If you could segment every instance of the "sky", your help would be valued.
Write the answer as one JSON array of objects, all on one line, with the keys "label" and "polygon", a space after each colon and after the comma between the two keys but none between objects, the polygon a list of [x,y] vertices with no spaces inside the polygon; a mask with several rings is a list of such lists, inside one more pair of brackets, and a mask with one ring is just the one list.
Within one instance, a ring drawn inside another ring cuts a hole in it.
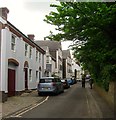
[{"label": "sky", "polygon": [[[7,7],[9,9],[8,20],[12,24],[22,32],[26,35],[29,34],[34,34],[35,36],[35,40],[44,40],[44,36],[45,37],[49,35],[49,31],[54,31],[52,32],[57,33],[57,31],[55,31],[55,26],[48,24],[42,20],[46,19],[45,18],[45,15],[49,15],[50,11],[56,11],[56,9],[51,7],[50,8],[50,4],[59,4],[59,1],[53,0],[0,0],[0,7]],[[72,42],[70,41],[66,41],[68,42],[62,42],[62,49],[64,50],[68,49],[68,47]]]}]

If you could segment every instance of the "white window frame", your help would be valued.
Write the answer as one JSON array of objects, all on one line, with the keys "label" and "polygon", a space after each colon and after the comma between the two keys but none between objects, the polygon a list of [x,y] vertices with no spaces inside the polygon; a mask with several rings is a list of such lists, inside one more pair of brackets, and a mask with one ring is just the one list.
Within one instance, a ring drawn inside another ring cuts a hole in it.
[{"label": "white window frame", "polygon": [[[28,45],[29,44],[25,43],[25,56],[28,57]],[[27,48],[27,49],[26,50],[26,48]]]},{"label": "white window frame", "polygon": [[[11,41],[11,50],[14,51],[16,50],[16,36],[12,34]],[[14,40],[14,41],[13,42],[13,40]]]},{"label": "white window frame", "polygon": [[32,69],[29,69],[29,80],[31,83],[32,79]]},{"label": "white window frame", "polygon": [[46,59],[46,63],[49,63],[49,56],[47,54]]},{"label": "white window frame", "polygon": [[36,51],[36,61],[38,61],[38,53],[39,53],[37,49]]},{"label": "white window frame", "polygon": [[32,58],[32,46],[30,46],[29,51],[29,58]]},{"label": "white window frame", "polygon": [[39,63],[41,63],[41,57],[42,55],[39,51]]}]

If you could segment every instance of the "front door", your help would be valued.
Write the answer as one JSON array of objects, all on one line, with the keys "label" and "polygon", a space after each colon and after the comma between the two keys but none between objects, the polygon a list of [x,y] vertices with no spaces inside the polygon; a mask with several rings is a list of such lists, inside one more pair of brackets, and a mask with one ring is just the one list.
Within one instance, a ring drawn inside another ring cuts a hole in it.
[{"label": "front door", "polygon": [[25,70],[25,90],[29,89],[28,88],[28,68],[24,68]]},{"label": "front door", "polygon": [[8,69],[8,96],[11,97],[9,96],[14,96],[15,94],[15,70],[11,69]]}]

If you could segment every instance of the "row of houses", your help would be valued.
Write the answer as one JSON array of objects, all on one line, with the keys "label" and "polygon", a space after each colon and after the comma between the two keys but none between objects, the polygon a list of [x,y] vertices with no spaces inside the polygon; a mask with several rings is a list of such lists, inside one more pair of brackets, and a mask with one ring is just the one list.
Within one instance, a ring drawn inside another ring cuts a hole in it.
[{"label": "row of houses", "polygon": [[37,87],[37,83],[38,83],[40,78],[44,76],[58,76],[62,78],[68,78],[72,76],[72,68],[71,55],[69,50],[62,50],[61,42],[44,40],[35,40],[33,34],[26,35],[24,34],[6,19],[9,12],[9,11],[5,6],[4,8],[0,8],[0,93],[2,97],[2,101],[8,100],[7,99],[7,97],[16,95],[20,94],[26,90],[30,90],[38,88]]}]

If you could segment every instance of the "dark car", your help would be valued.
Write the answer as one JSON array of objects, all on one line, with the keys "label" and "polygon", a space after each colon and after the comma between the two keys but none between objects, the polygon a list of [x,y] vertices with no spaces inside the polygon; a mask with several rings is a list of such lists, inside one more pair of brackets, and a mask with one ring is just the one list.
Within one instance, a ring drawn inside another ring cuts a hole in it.
[{"label": "dark car", "polygon": [[45,77],[41,78],[38,84],[38,94],[40,95],[44,93],[53,93],[57,94],[61,92],[64,92],[63,84],[61,82],[60,78],[52,77]]},{"label": "dark car", "polygon": [[69,79],[66,79],[69,84],[72,85],[74,84],[73,80],[71,78],[67,78]]},{"label": "dark car", "polygon": [[72,78],[73,82],[73,84],[76,84],[77,82],[76,78]]},{"label": "dark car", "polygon": [[70,88],[70,85],[67,80],[64,79],[60,81],[64,84],[63,85],[64,89]]}]

